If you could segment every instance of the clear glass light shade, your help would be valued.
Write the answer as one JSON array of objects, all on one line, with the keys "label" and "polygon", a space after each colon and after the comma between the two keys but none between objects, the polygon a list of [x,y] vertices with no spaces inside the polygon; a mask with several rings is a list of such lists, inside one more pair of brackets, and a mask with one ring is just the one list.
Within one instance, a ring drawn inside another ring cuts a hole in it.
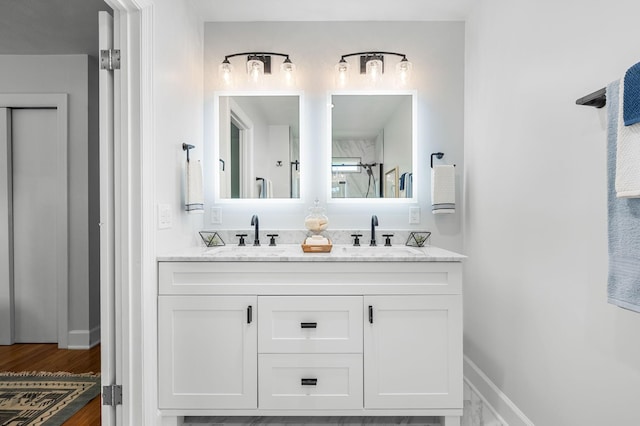
[{"label": "clear glass light shade", "polygon": [[402,87],[408,84],[411,78],[412,68],[412,63],[405,59],[404,59],[399,62],[396,66],[396,74],[398,82]]},{"label": "clear glass light shade", "polygon": [[383,72],[383,64],[382,60],[378,59],[369,59],[366,63],[366,75],[370,82],[375,84],[381,80]]},{"label": "clear glass light shade", "polygon": [[349,69],[349,64],[345,60],[341,60],[335,67],[336,71],[336,82],[337,86],[342,87],[346,85],[348,81]]},{"label": "clear glass light shade", "polygon": [[247,70],[250,82],[255,83],[259,83],[261,79],[264,74],[264,63],[258,59],[254,59],[247,60]]},{"label": "clear glass light shade", "polygon": [[233,82],[233,66],[227,61],[220,64],[219,69],[219,76],[221,81],[224,86],[231,86]]},{"label": "clear glass light shade", "polygon": [[287,59],[281,64],[280,68],[283,75],[284,83],[288,86],[294,86],[296,82],[295,73],[296,67],[294,63]]}]

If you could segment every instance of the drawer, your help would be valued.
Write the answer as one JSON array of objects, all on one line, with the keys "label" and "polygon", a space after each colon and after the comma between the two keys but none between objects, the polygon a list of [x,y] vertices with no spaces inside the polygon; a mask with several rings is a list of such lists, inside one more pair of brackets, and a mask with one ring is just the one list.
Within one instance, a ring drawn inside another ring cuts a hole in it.
[{"label": "drawer", "polygon": [[362,296],[264,296],[258,298],[258,353],[362,353],[363,318],[362,311]]},{"label": "drawer", "polygon": [[259,377],[258,406],[262,409],[363,409],[363,367],[361,354],[261,354],[258,358],[258,367]]}]

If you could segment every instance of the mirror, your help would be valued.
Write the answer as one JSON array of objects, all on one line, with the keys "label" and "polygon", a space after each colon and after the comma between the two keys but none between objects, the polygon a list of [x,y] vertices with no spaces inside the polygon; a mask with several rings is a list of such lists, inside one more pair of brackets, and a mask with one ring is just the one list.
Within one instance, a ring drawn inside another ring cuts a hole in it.
[{"label": "mirror", "polygon": [[234,95],[216,95],[218,127],[219,189],[218,195],[220,199],[258,199],[281,198],[300,198],[300,95],[258,95],[234,94]]},{"label": "mirror", "polygon": [[415,121],[415,95],[411,93],[392,93],[388,94],[335,94],[331,96],[331,198],[406,198],[412,199],[414,195]]}]

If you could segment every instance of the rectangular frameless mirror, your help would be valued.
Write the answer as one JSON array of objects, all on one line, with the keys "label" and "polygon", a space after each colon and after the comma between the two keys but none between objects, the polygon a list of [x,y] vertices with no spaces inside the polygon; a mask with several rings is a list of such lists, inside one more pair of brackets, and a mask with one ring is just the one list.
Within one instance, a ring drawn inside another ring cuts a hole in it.
[{"label": "rectangular frameless mirror", "polygon": [[415,146],[415,93],[381,93],[363,94],[331,94],[331,198],[371,198],[412,199],[415,193],[414,174]]},{"label": "rectangular frameless mirror", "polygon": [[216,96],[217,110],[217,124],[219,171],[219,199],[243,199],[300,198],[300,96],[289,94],[221,94]]}]

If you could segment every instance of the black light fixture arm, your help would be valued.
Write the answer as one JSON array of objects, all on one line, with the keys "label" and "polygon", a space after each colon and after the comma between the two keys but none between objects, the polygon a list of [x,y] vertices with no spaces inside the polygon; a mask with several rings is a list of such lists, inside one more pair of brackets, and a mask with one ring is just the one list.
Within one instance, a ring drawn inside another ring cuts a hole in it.
[{"label": "black light fixture arm", "polygon": [[285,57],[285,60],[289,60],[289,55],[287,54],[272,52],[242,52],[240,53],[236,53],[228,55],[225,55],[224,60],[224,61],[228,62],[228,59],[231,58],[239,56],[259,57],[270,56],[278,56]]},{"label": "black light fixture arm", "polygon": [[363,52],[359,52],[347,54],[341,56],[341,61],[348,57],[357,56],[361,56],[365,55],[372,56],[393,55],[401,57],[405,60],[407,59],[405,54],[393,52],[379,51],[365,51]]}]

